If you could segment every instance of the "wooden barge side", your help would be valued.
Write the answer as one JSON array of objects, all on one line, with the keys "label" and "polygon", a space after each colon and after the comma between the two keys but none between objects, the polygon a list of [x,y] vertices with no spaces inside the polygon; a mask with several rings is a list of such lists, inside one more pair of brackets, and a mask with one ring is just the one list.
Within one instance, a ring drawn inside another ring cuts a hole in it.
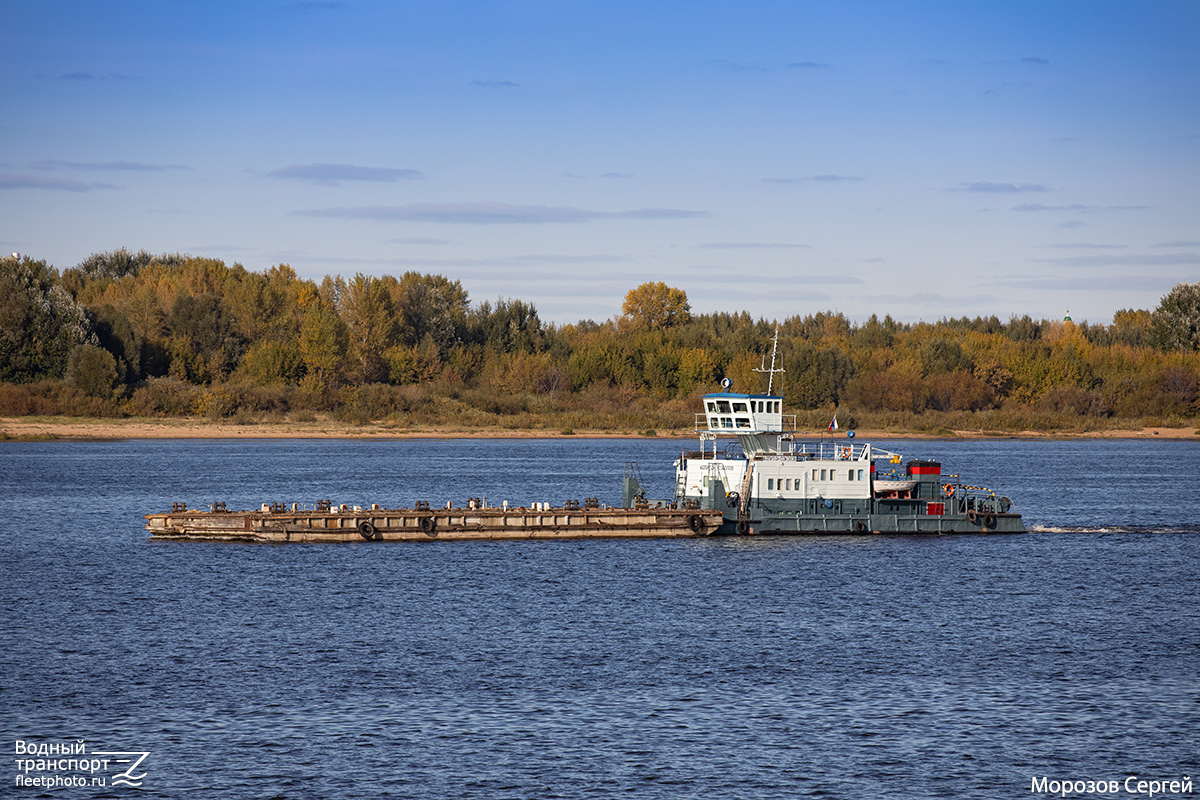
[{"label": "wooden barge side", "polygon": [[723,523],[723,512],[707,508],[536,508],[363,509],[230,511],[177,510],[145,516],[152,539],[192,539],[269,542],[332,542],[613,538],[701,537],[714,533]]}]

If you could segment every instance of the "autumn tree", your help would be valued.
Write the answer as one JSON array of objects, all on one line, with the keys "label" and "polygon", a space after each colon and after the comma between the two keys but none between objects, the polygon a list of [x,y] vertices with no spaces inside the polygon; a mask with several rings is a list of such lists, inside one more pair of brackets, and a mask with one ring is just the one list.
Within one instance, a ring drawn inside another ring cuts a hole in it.
[{"label": "autumn tree", "polygon": [[341,313],[350,333],[350,352],[355,364],[356,382],[371,383],[386,381],[388,375],[388,367],[384,354],[394,344],[396,337],[395,310],[391,294],[380,279],[359,273],[347,283],[345,292],[341,299]]},{"label": "autumn tree", "polygon": [[787,381],[789,402],[800,408],[818,408],[830,403],[836,406],[842,400],[846,385],[853,376],[855,369],[853,361],[838,347],[821,347],[803,340],[792,348],[790,353],[781,360],[781,364],[786,371],[774,381],[777,391],[783,379]]},{"label": "autumn tree", "polygon": [[542,351],[546,345],[546,334],[534,305],[520,300],[499,298],[494,308],[488,301],[483,302],[472,315],[472,321],[476,334],[475,338],[482,344],[501,353],[519,352],[534,353]]},{"label": "autumn tree", "polygon": [[295,340],[287,341],[271,339],[260,339],[249,346],[238,371],[258,385],[284,384],[298,384],[306,373],[304,357],[299,342]]},{"label": "autumn tree", "polygon": [[117,362],[112,354],[103,348],[91,345],[83,344],[74,346],[69,354],[65,379],[68,383],[90,396],[110,400],[114,397],[118,382]]},{"label": "autumn tree", "polygon": [[94,279],[117,279],[129,275],[135,276],[152,263],[157,263],[178,266],[187,259],[179,253],[154,255],[143,249],[135,254],[124,248],[112,251],[92,254],[79,263],[75,268]]},{"label": "autumn tree", "polygon": [[1158,307],[1152,314],[1152,337],[1156,346],[1163,350],[1177,350],[1183,352],[1193,352],[1200,349],[1200,283],[1179,283],[1161,301]]},{"label": "autumn tree", "polygon": [[177,296],[166,322],[171,335],[171,374],[198,383],[206,383],[226,377],[240,359],[244,346],[244,339],[238,334],[233,316],[229,313],[220,295],[208,292],[196,296],[186,292]]},{"label": "autumn tree", "polygon": [[59,283],[57,271],[43,262],[24,257],[0,259],[0,381],[22,383],[63,376],[71,349],[78,344],[98,345],[85,311]]},{"label": "autumn tree", "polygon": [[400,279],[386,276],[382,279],[392,295],[399,323],[398,337],[402,343],[415,347],[428,337],[434,344],[442,357],[457,342],[461,340],[465,328],[470,304],[467,293],[459,281],[452,281],[443,276],[406,272]]},{"label": "autumn tree", "polygon": [[99,344],[113,356],[119,382],[127,384],[134,383],[141,379],[143,366],[143,344],[126,315],[109,303],[88,309]]},{"label": "autumn tree", "polygon": [[1114,313],[1113,326],[1114,340],[1126,344],[1137,347],[1147,346],[1151,344],[1152,316],[1148,310],[1121,309]]},{"label": "autumn tree", "polygon": [[265,339],[295,341],[303,313],[298,299],[302,292],[316,294],[316,287],[311,282],[300,281],[290,265],[280,264],[262,273],[248,272],[243,269],[233,271],[224,289],[224,299],[234,318],[238,332],[250,343]]},{"label": "autumn tree", "polygon": [[627,293],[622,308],[625,322],[636,329],[649,330],[666,329],[690,321],[690,308],[686,294],[683,290],[668,286],[661,281],[645,283]]}]

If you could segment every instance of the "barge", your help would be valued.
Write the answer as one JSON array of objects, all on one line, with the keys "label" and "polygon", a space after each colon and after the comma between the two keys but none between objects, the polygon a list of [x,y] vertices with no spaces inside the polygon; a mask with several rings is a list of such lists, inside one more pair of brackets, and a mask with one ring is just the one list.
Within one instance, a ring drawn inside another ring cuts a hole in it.
[{"label": "barge", "polygon": [[466,507],[431,508],[424,502],[412,508],[383,509],[376,505],[367,508],[319,502],[313,506],[266,504],[256,511],[229,511],[222,502],[213,504],[208,510],[190,509],[178,502],[170,512],[146,514],[147,528],[153,539],[191,539],[266,542],[335,542],[539,539],[704,537],[717,531],[724,522],[722,511],[695,507],[653,507],[646,501],[634,502],[630,508],[601,507],[597,500],[569,501],[557,508],[541,502],[531,507],[489,507],[483,499],[469,499]]}]

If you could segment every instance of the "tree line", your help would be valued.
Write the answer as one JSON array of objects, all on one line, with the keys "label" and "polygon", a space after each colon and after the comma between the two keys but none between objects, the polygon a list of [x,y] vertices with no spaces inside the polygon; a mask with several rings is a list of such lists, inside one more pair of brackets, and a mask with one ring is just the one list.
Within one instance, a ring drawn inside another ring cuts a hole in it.
[{"label": "tree line", "polygon": [[330,413],[357,421],[392,419],[402,424],[539,425],[538,418],[577,420],[581,428],[629,424],[635,413],[662,426],[690,426],[695,397],[729,376],[737,390],[761,391],[761,363],[778,328],[784,399],[793,410],[818,416],[838,408],[867,420],[909,420],[951,414],[1012,428],[1034,421],[1137,419],[1180,420],[1200,413],[1200,284],[1180,283],[1152,310],[1123,309],[1108,324],[993,316],[906,324],[873,315],[861,323],[831,311],[767,321],[743,311],[693,315],[683,290],[652,281],[629,290],[620,314],[601,322],[546,324],[527,300],[502,298],[473,304],[459,281],[432,274],[327,276],[319,282],[302,278],[285,263],[258,273],[214,259],[121,250],[98,253],[63,271],[29,257],[4,258],[0,275],[0,414],[64,413],[115,416],[198,415],[252,419],[299,413]]}]

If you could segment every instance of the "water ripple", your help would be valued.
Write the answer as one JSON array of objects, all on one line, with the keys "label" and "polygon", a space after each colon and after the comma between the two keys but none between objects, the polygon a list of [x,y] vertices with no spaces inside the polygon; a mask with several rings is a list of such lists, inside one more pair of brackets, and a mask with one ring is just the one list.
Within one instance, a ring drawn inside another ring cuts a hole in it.
[{"label": "water ripple", "polygon": [[[687,541],[595,541],[276,546],[149,542],[138,515],[181,499],[216,499],[218,486],[232,506],[329,496],[364,502],[446,498],[471,474],[473,496],[529,500],[593,496],[629,455],[670,459],[669,442],[569,442],[4,444],[0,596],[12,613],[0,636],[4,737],[38,741],[86,740],[96,748],[147,750],[143,795],[248,798],[553,798],[1010,797],[1027,794],[1030,779],[1197,775],[1195,731],[1200,728],[1200,537],[1191,518],[1161,519],[1182,488],[1146,480],[1161,453],[1142,443],[934,443],[964,473],[993,471],[1039,487],[1027,495],[1007,487],[1035,527],[1028,537],[765,537]],[[1130,465],[1126,484],[1108,474],[1103,506],[1076,503],[1076,482],[1099,482],[1060,468],[1083,453],[1094,463]],[[1200,475],[1200,447],[1172,450]]]}]

